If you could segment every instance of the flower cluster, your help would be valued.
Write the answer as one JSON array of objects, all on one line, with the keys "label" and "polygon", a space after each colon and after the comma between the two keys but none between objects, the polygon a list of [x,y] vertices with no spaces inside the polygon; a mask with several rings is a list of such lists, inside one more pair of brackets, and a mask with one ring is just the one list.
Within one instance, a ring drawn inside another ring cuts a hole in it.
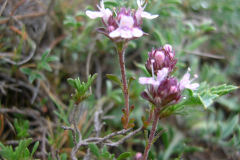
[{"label": "flower cluster", "polygon": [[[177,78],[170,75],[170,72],[174,69],[178,59],[174,59],[175,55],[175,54],[172,50],[172,46],[170,45],[166,45],[163,47],[158,48],[155,50],[151,50],[153,51],[147,55],[149,55],[149,59],[147,61],[146,66],[147,70],[152,73],[152,77],[140,77],[139,79],[139,83],[142,84],[147,84],[147,91],[142,92],[141,94],[142,98],[146,99],[147,100],[158,108],[160,108],[173,105],[179,103],[182,99],[183,98],[182,93],[185,88],[196,90],[200,84],[196,83],[190,84],[190,83],[199,76],[195,75],[194,74],[194,79],[190,80],[190,73],[189,75],[190,67],[187,72],[183,77],[182,79],[179,83]],[[156,79],[155,77],[156,74]]]},{"label": "flower cluster", "polygon": [[145,1],[141,0],[137,0],[138,8],[137,10],[125,9],[124,7],[122,8],[113,9],[113,11],[112,12],[109,8],[105,9],[104,5],[104,1],[102,0],[99,5],[101,6],[97,5],[100,11],[92,11],[86,10],[86,14],[89,18],[94,19],[100,17],[102,18],[102,21],[106,28],[98,28],[97,30],[98,32],[103,34],[108,37],[113,41],[115,42],[122,41],[129,41],[133,39],[137,39],[145,34],[147,34],[142,31],[141,26],[142,22],[142,18],[152,19],[158,17],[158,15],[152,15],[148,12],[144,12],[144,10],[147,4]]}]

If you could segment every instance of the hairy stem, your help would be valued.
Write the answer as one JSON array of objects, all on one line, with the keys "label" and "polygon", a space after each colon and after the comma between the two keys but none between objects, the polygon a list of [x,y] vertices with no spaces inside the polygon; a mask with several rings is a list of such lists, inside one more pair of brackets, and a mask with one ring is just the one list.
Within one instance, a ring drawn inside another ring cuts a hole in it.
[{"label": "hairy stem", "polygon": [[123,48],[122,50],[118,50],[119,60],[119,61],[121,72],[122,77],[123,91],[125,103],[125,107],[126,115],[127,124],[128,124],[129,116],[129,99],[128,86],[126,76],[125,65],[124,56],[125,52]]},{"label": "hairy stem", "polygon": [[158,112],[157,110],[154,110],[154,115],[152,127],[148,141],[148,142],[145,148],[144,154],[142,160],[147,160],[147,159],[150,149],[151,148],[154,137],[157,127],[159,117]]},{"label": "hairy stem", "polygon": [[[73,118],[73,122],[72,122],[74,125],[74,130],[73,134],[74,132],[73,137],[74,143],[74,147],[71,152],[71,159],[73,160],[77,160],[76,155],[76,153],[79,148],[78,149],[78,144],[81,144],[82,140],[81,132],[80,131],[77,125],[76,119],[76,115],[78,106],[77,104],[74,104]],[[77,144],[76,134],[75,134],[77,132],[79,137],[79,141]]]}]

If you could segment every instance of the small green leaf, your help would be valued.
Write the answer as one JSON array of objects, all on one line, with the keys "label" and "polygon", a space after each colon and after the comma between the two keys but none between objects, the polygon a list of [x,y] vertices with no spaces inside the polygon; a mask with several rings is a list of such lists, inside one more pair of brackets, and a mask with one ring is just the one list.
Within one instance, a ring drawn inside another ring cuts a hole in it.
[{"label": "small green leaf", "polygon": [[37,141],[34,145],[33,150],[32,148],[31,158],[37,149],[39,144],[39,141]]},{"label": "small green leaf", "polygon": [[74,79],[70,78],[68,78],[67,81],[69,85],[76,89],[75,83]]},{"label": "small green leaf", "polygon": [[105,159],[108,159],[110,155],[109,152],[104,152],[102,154],[101,152],[101,156]]},{"label": "small green leaf", "polygon": [[216,94],[220,96],[227,94],[230,92],[231,92],[239,88],[239,87],[236,86],[223,84],[224,85],[216,86],[218,87],[215,86],[210,89],[210,91],[212,94]]},{"label": "small green leaf", "polygon": [[107,152],[107,146],[105,144],[102,150],[103,154],[105,152]]},{"label": "small green leaf", "polygon": [[23,158],[29,158],[30,154],[29,150],[28,149],[27,147],[23,153]]},{"label": "small green leaf", "polygon": [[129,124],[134,123],[135,119],[136,118],[131,118],[128,123]]},{"label": "small green leaf", "polygon": [[59,57],[55,56],[50,56],[46,59],[46,63],[47,62],[59,61]]},{"label": "small green leaf", "polygon": [[121,81],[120,81],[116,75],[111,74],[107,74],[107,77],[111,80],[119,84],[121,88],[123,88],[122,85]]},{"label": "small green leaf", "polygon": [[173,112],[172,114],[183,115],[183,116],[188,115],[190,114],[186,111],[175,111],[177,112]]},{"label": "small green leaf", "polygon": [[180,0],[167,0],[163,2],[166,4],[169,3],[176,3],[180,4]]},{"label": "small green leaf", "polygon": [[45,61],[47,58],[51,50],[52,49],[47,49],[43,54],[41,60],[41,61]]},{"label": "small green leaf", "polygon": [[236,116],[229,118],[227,122],[221,126],[222,128],[221,140],[222,139],[223,139],[230,135],[233,131],[235,127],[238,123],[238,115],[234,115]]},{"label": "small green leaf", "polygon": [[115,155],[116,154],[111,154],[110,160],[113,160]]},{"label": "small green leaf", "polygon": [[92,153],[98,157],[98,159],[100,155],[98,147],[96,145],[92,143],[91,144],[90,142],[89,147]]},{"label": "small green leaf", "polygon": [[165,129],[163,130],[156,135],[153,140],[151,144],[153,144],[164,132],[168,129]]},{"label": "small green leaf", "polygon": [[20,71],[25,74],[27,75],[31,75],[32,74],[32,70],[29,68],[20,68]]},{"label": "small green leaf", "polygon": [[30,74],[29,79],[30,83],[34,83],[33,82],[36,78],[35,74],[31,75]]},{"label": "small green leaf", "polygon": [[131,153],[129,152],[124,152],[126,153],[122,153],[116,160],[118,160],[125,159],[131,156]]},{"label": "small green leaf", "polygon": [[133,80],[136,80],[136,78],[132,76],[129,78],[128,85],[128,92],[129,90],[130,85]]}]

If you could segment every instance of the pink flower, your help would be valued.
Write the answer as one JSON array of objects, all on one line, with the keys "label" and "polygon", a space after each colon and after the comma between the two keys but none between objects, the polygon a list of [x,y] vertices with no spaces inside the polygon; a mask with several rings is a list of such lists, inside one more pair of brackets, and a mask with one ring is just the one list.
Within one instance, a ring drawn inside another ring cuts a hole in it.
[{"label": "pink flower", "polygon": [[119,37],[127,39],[135,37],[141,37],[143,35],[143,31],[140,29],[136,27],[133,27],[134,23],[134,21],[132,17],[130,16],[122,16],[121,19],[119,26],[117,29],[111,32],[110,32],[109,36],[113,38]]},{"label": "pink flower", "polygon": [[[146,8],[147,2],[146,4],[144,0],[137,0],[138,10],[136,11],[136,15],[137,21],[141,20],[141,18],[153,19],[158,17],[158,15],[151,15],[150,13],[142,11]],[[145,4],[143,7],[144,2]]]},{"label": "pink flower", "polygon": [[167,76],[168,72],[168,68],[163,68],[163,69],[158,71],[157,73],[157,77],[155,81],[154,76],[153,74],[153,77],[148,77],[150,78],[146,77],[140,77],[139,79],[139,83],[144,85],[145,84],[149,84],[153,86],[154,86],[155,89],[157,89],[159,85],[160,85],[162,80]]},{"label": "pink flower", "polygon": [[107,22],[109,18],[112,14],[112,11],[111,13],[110,9],[107,8],[106,10],[104,6],[104,1],[102,0],[100,3],[100,7],[98,4],[97,7],[98,7],[100,11],[92,11],[88,10],[86,11],[86,15],[91,19],[96,19],[94,18],[102,17],[105,22]]},{"label": "pink flower", "polygon": [[188,71],[183,77],[181,81],[179,82],[179,86],[180,90],[184,90],[182,89],[187,88],[192,90],[196,90],[199,86],[199,84],[197,83],[190,84],[191,82],[197,78],[198,78],[198,75],[195,74],[193,79],[192,80],[188,80],[190,79],[190,75],[191,74],[187,73],[192,70],[189,68],[188,67]]}]

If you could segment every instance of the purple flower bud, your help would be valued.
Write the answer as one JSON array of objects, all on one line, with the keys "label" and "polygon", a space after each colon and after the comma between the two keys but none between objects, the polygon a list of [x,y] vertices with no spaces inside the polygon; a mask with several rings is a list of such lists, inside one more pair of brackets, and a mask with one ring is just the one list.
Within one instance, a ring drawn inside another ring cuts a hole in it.
[{"label": "purple flower bud", "polygon": [[158,70],[162,70],[164,68],[168,68],[169,73],[170,72],[174,69],[178,59],[177,57],[175,60],[174,55],[175,57],[175,52],[172,52],[172,49],[171,45],[165,45],[164,47],[160,47],[155,49],[152,49],[152,51],[148,53],[148,57],[149,56],[146,63],[145,62],[145,66],[149,73],[152,74],[152,60],[156,61],[155,62],[153,65],[154,74],[157,75]]}]

